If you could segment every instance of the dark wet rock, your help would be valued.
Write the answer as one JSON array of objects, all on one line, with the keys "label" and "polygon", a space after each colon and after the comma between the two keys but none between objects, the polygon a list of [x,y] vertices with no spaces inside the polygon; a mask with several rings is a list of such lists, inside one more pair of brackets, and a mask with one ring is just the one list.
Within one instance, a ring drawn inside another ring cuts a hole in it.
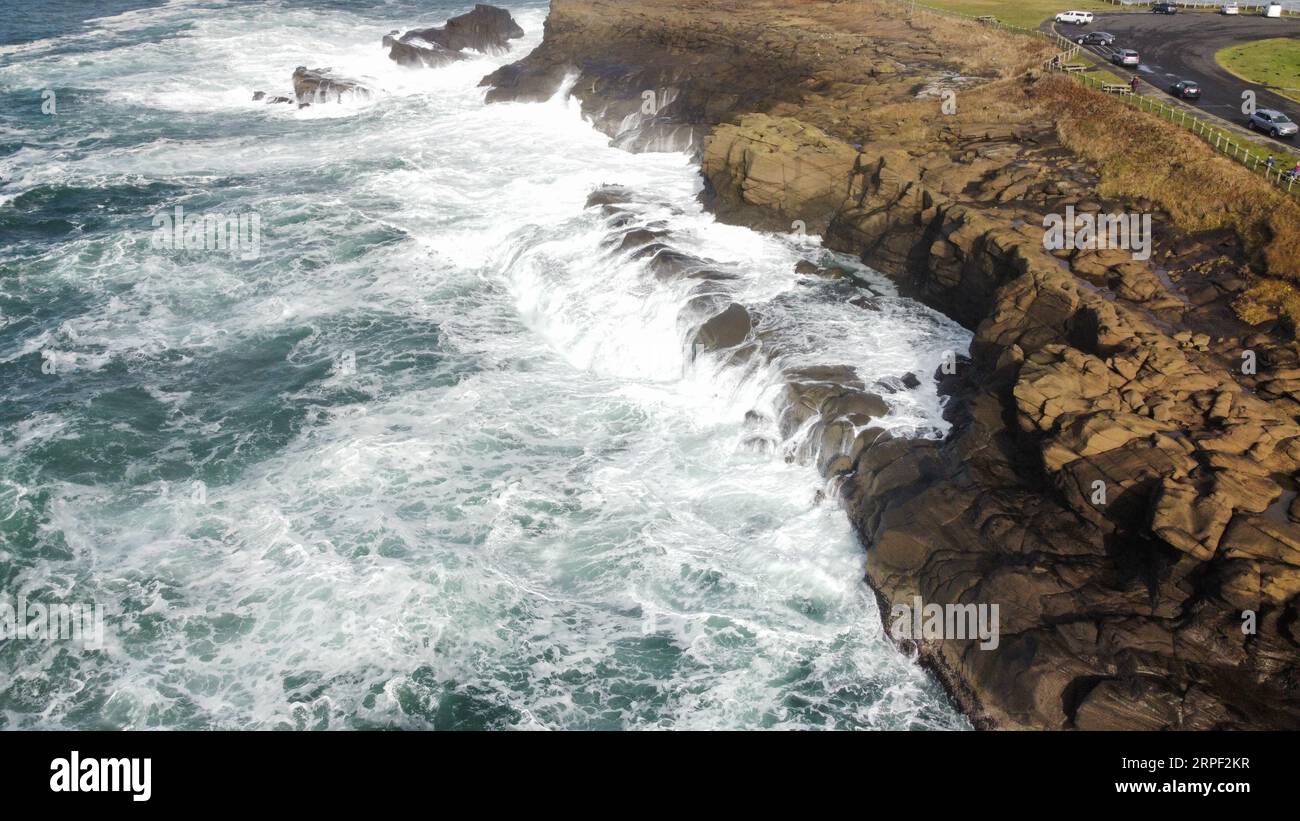
[{"label": "dark wet rock", "polygon": [[694,343],[696,351],[715,351],[738,346],[746,340],[752,330],[752,322],[750,314],[743,306],[733,302],[720,312],[701,325],[696,333]]},{"label": "dark wet rock", "polygon": [[817,365],[788,368],[783,373],[789,379],[796,382],[827,384],[836,386],[862,388],[863,384],[854,369],[848,366],[836,365]]},{"label": "dark wet rock", "polygon": [[605,27],[601,19],[615,17],[603,9],[563,1],[552,6],[543,45],[518,62],[501,68],[484,78],[489,103],[503,101],[537,102],[548,99],[559,90],[567,74],[576,74],[575,91],[582,104],[583,112],[616,146],[631,151],[701,151],[706,128],[742,104],[756,102],[763,89],[771,91],[770,76],[757,76],[739,66],[727,66],[726,45],[709,61],[722,70],[716,74],[708,70],[694,54],[683,60],[684,48],[708,51],[707,37],[696,30],[673,31],[664,37],[665,21],[658,8],[643,19],[620,19]]},{"label": "dark wet rock", "polygon": [[849,455],[838,455],[829,462],[823,472],[829,476],[839,476],[850,473],[854,470],[854,461]]},{"label": "dark wet rock", "polygon": [[853,425],[864,425],[872,418],[884,415],[889,408],[878,395],[865,393],[853,369],[834,366],[820,366],[787,370],[785,375],[788,380],[784,393],[785,401],[779,422],[779,426],[782,436],[788,438],[815,417],[825,425],[842,419]]},{"label": "dark wet rock", "polygon": [[262,101],[268,104],[275,104],[290,103],[294,102],[291,98],[283,96],[276,96],[268,97],[265,92],[259,90],[254,92],[252,99],[254,101]]},{"label": "dark wet rock", "polygon": [[295,95],[299,103],[338,102],[347,97],[355,96],[366,98],[371,97],[371,91],[357,81],[332,75],[330,68],[312,69],[300,66],[294,70],[292,77]]},{"label": "dark wet rock", "polygon": [[[483,79],[479,85],[490,86],[485,97],[486,102],[544,102],[558,92],[567,75],[564,65],[526,66],[521,62],[503,66]],[[601,130],[609,133],[608,129]]]},{"label": "dark wet rock", "polygon": [[690,274],[700,272],[706,264],[704,260],[678,251],[672,248],[662,247],[657,249],[650,258],[649,268],[659,280],[671,280],[686,276]]},{"label": "dark wet rock", "polygon": [[616,238],[611,242],[617,251],[625,251],[635,249],[655,242],[665,236],[668,232],[641,228],[629,231]]},{"label": "dark wet rock", "polygon": [[858,426],[863,426],[873,418],[884,416],[888,411],[888,404],[877,394],[850,390],[828,397],[818,409],[823,419],[829,420],[846,419]]},{"label": "dark wet rock", "polygon": [[[625,240],[621,247],[640,245],[633,253],[633,259],[648,259],[648,269],[660,280],[667,281],[685,278],[692,278],[717,281],[736,278],[734,274],[713,271],[706,260],[682,252],[662,242],[657,241],[660,237],[665,236],[667,232],[656,232],[657,236],[646,244]],[[700,288],[695,292],[707,295],[716,294],[716,289]],[[637,236],[642,237],[650,236],[651,231]]]},{"label": "dark wet rock", "polygon": [[910,372],[901,377],[890,376],[878,381],[876,385],[879,389],[889,393],[897,393],[908,390],[912,390],[920,386],[920,381],[914,374]]},{"label": "dark wet rock", "polygon": [[817,468],[823,475],[831,474],[830,466],[837,458],[846,457],[856,435],[853,424],[843,420],[837,420],[822,425],[816,443],[818,453]]},{"label": "dark wet rock", "polygon": [[417,67],[438,68],[468,59],[466,55],[458,51],[447,48],[440,44],[426,41],[421,38],[409,36],[393,41],[389,44],[389,58],[401,65],[409,67]]},{"label": "dark wet rock", "polygon": [[849,304],[862,309],[872,311],[879,311],[881,308],[881,304],[878,298],[864,295],[855,295],[848,300]]},{"label": "dark wet rock", "polygon": [[873,444],[881,438],[886,432],[883,428],[875,427],[867,427],[858,434],[854,441],[853,446],[850,452],[850,456],[855,460],[860,456],[865,449]]},{"label": "dark wet rock", "polygon": [[584,207],[588,208],[599,205],[619,205],[629,203],[634,200],[634,193],[631,189],[618,185],[604,185],[592,191],[587,198]]},{"label": "dark wet rock", "polygon": [[524,32],[505,9],[479,3],[471,12],[449,19],[444,26],[409,31],[399,37],[394,33],[383,37],[383,46],[390,49],[389,57],[400,64],[410,66],[439,67],[468,57],[461,52],[467,49],[494,56],[510,50],[510,40],[524,37]]},{"label": "dark wet rock", "polygon": [[691,272],[684,274],[684,278],[702,280],[714,284],[720,285],[723,283],[732,282],[741,279],[741,275],[737,273],[733,272],[720,271],[706,268],[701,270]]}]

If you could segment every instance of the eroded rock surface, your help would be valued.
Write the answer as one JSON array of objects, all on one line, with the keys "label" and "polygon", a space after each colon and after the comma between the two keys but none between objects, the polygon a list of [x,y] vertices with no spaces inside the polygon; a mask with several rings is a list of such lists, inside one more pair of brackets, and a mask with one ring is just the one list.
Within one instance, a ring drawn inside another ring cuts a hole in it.
[{"label": "eroded rock surface", "polygon": [[[1038,728],[1300,728],[1300,349],[1276,322],[1247,327],[1227,307],[1256,277],[1300,277],[1282,243],[1300,208],[1266,189],[1268,223],[1237,221],[1238,230],[1198,230],[1175,218],[1188,204],[1125,193],[1089,160],[1071,115],[1081,104],[1104,114],[1110,102],[1034,70],[1047,54],[1030,40],[1008,42],[976,26],[924,16],[909,19],[890,5],[815,2],[756,7],[738,2],[555,0],[540,49],[485,79],[491,99],[544,99],[574,72],[573,90],[600,128],[635,147],[644,134],[689,129],[701,154],[707,201],[720,217],[774,230],[806,230],[891,276],[906,291],[974,331],[970,357],[942,378],[953,430],[943,442],[894,438],[871,428],[890,386],[865,386],[835,366],[789,373],[781,436],[815,425],[816,465],[840,481],[846,507],[868,552],[868,578],[887,615],[892,602],[998,603],[1002,639],[995,650],[971,640],[924,640],[915,646],[958,703],[978,726]],[[1153,253],[1044,247],[1045,218],[1069,209],[1082,213],[1151,214]],[[701,305],[700,346],[740,351],[763,339],[748,308],[713,296]],[[645,228],[612,242],[648,251],[670,277],[709,270],[708,261],[674,259],[664,238]],[[1239,173],[1196,142],[1178,143],[1189,165]],[[961,77],[958,109],[945,113],[935,91]]]}]

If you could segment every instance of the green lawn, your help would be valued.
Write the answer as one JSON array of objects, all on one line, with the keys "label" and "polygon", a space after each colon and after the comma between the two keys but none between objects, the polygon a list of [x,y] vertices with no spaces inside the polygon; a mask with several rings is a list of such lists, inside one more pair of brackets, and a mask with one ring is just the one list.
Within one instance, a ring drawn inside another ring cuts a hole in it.
[{"label": "green lawn", "polygon": [[1300,102],[1300,39],[1282,38],[1272,38],[1222,49],[1215,55],[1218,63],[1225,69],[1236,76],[1253,83],[1266,86],[1285,97]]},{"label": "green lawn", "polygon": [[1031,29],[1037,28],[1043,21],[1051,19],[1058,13],[1070,10],[1091,11],[1095,13],[1125,11],[1124,7],[1096,0],[919,0],[922,4],[956,11],[974,16],[991,15],[1008,24]]}]

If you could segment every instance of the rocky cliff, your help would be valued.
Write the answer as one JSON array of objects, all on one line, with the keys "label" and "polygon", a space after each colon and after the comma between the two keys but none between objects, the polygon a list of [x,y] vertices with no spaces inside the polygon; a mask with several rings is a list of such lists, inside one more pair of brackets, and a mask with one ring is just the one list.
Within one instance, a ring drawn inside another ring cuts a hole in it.
[{"label": "rocky cliff", "polygon": [[[970,356],[942,378],[953,429],[944,441],[891,439],[868,425],[876,405],[847,374],[792,374],[790,405],[798,426],[817,416],[820,448],[810,456],[838,485],[868,554],[868,579],[887,615],[894,602],[999,604],[1002,641],[986,650],[975,639],[919,640],[912,645],[977,726],[1017,728],[1300,728],[1300,347],[1266,304],[1248,327],[1232,309],[1257,298],[1259,282],[1300,278],[1300,208],[1197,143],[1034,68],[1051,53],[1036,41],[1008,39],[974,24],[917,16],[889,3],[553,0],[544,43],[528,57],[485,78],[489,100],[543,99],[567,82],[600,128],[630,150],[694,148],[700,154],[707,201],[721,218],[771,230],[805,229],[893,277],[904,291],[943,311],[975,332]],[[1061,214],[1150,214],[1150,253],[1044,247],[1044,218]],[[736,307],[716,305],[710,346],[750,346]],[[1108,151],[1096,123],[1128,140],[1124,153]],[[1130,166],[1143,155],[1152,158],[1139,175]]]}]

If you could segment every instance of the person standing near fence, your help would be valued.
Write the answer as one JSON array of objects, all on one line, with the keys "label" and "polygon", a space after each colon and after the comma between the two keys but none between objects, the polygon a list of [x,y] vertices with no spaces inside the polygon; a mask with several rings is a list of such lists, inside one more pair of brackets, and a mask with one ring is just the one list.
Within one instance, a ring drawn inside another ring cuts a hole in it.
[{"label": "person standing near fence", "polygon": [[1130,85],[1131,93],[1136,94],[1138,93],[1138,88],[1140,81],[1138,77],[1135,74],[1131,79]]}]

